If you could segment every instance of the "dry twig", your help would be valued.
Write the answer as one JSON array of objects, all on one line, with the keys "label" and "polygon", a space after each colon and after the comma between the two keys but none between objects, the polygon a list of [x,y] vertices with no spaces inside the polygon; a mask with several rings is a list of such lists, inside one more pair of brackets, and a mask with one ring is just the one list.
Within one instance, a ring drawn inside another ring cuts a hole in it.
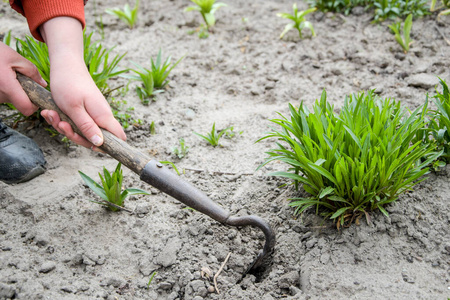
[{"label": "dry twig", "polygon": [[227,262],[231,254],[231,252],[230,252],[225,259],[217,273],[215,274],[213,279],[214,281],[214,286],[217,293],[218,294],[219,294],[219,290],[217,286],[217,278],[223,269]]}]

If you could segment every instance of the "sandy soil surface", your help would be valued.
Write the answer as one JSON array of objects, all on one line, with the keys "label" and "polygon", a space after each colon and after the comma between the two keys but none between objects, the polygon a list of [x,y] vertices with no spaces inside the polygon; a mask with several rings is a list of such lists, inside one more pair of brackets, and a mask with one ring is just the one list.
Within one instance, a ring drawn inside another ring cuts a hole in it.
[{"label": "sandy soil surface", "polygon": [[[138,26],[131,30],[122,22],[104,13],[105,8],[124,5],[122,1],[90,1],[86,7],[88,32],[97,29],[98,13],[103,15],[105,38],[102,42],[107,47],[116,46],[114,53],[128,52],[121,66],[132,67],[131,60],[147,67],[160,48],[174,59],[187,55],[172,72],[169,89],[148,106],[142,105],[134,90],[137,83],[130,84],[130,92],[119,98],[135,108],[132,117],[144,120],[144,126],[128,128],[128,143],[157,159],[173,161],[180,168],[200,169],[204,172],[185,171],[181,177],[203,191],[212,199],[234,215],[256,214],[267,220],[276,231],[277,241],[271,265],[261,274],[249,275],[239,282],[242,273],[263,247],[263,235],[259,229],[226,227],[202,214],[188,209],[182,204],[143,182],[129,170],[125,170],[124,186],[148,189],[152,195],[131,197],[125,205],[136,213],[112,213],[89,201],[96,196],[82,183],[78,169],[96,179],[102,165],[112,170],[117,163],[107,156],[76,146],[67,147],[56,138],[51,138],[42,124],[30,130],[20,126],[22,132],[35,139],[44,151],[48,164],[46,173],[27,183],[12,185],[0,184],[0,299],[265,299],[447,299],[450,294],[450,245],[449,222],[450,168],[429,175],[427,179],[388,208],[389,219],[377,212],[371,214],[373,225],[362,223],[337,231],[333,224],[307,211],[301,219],[295,219],[286,199],[299,194],[290,187],[280,187],[285,181],[264,176],[270,171],[285,169],[282,164],[273,164],[256,171],[275,141],[254,142],[264,135],[277,111],[287,115],[289,102],[295,104],[302,100],[310,106],[325,88],[330,101],[339,108],[346,94],[374,88],[383,97],[392,97],[411,108],[422,105],[428,92],[433,95],[438,76],[450,82],[450,47],[442,37],[450,38],[450,16],[444,17],[438,22],[431,16],[414,21],[412,35],[414,43],[410,52],[405,55],[385,24],[371,24],[371,15],[357,8],[350,16],[316,13],[310,17],[318,36],[301,40],[291,31],[284,40],[277,39],[287,21],[276,16],[276,12],[291,12],[292,1],[259,1],[229,0],[226,7],[217,11],[218,24],[206,40],[188,32],[197,29],[202,20],[197,13],[183,11],[191,3],[185,0],[141,1]],[[2,1],[0,7],[0,32],[12,31],[13,36],[22,37],[29,32],[25,20]],[[215,122],[218,130],[232,125],[243,134],[222,141],[222,147],[213,148],[192,133],[207,133]],[[202,267],[217,272],[229,253],[230,257],[217,281],[220,294],[208,292],[213,281],[201,275]],[[184,138],[191,151],[181,160],[172,155],[171,148],[178,145],[179,138]],[[156,125],[156,134],[152,136],[147,128],[153,120]],[[111,84],[118,86],[128,81],[121,78]],[[230,175],[219,175],[215,171],[234,173]],[[149,278],[155,272],[155,276],[149,286]]]}]

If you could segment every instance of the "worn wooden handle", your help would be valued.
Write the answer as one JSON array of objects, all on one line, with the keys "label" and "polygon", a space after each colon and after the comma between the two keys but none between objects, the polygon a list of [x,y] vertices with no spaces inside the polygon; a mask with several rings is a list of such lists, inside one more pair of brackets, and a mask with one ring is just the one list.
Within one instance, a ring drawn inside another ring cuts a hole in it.
[{"label": "worn wooden handle", "polygon": [[[152,159],[138,150],[132,147],[125,142],[118,138],[108,131],[101,129],[102,131],[104,142],[99,148],[133,171],[140,176],[145,165]],[[81,132],[69,117],[62,112],[57,106],[52,97],[51,93],[28,77],[21,74],[17,73],[17,78],[31,101],[37,106],[43,109],[53,110],[57,112],[62,120],[69,123],[75,132],[83,136]]]}]

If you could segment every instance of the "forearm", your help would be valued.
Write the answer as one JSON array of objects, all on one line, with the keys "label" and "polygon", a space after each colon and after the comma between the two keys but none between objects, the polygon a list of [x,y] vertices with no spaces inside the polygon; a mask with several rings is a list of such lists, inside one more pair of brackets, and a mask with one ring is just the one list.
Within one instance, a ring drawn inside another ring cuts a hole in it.
[{"label": "forearm", "polygon": [[51,69],[63,69],[78,72],[86,69],[83,56],[83,41],[82,24],[76,19],[69,17],[56,17],[44,23],[40,28],[40,32],[48,47]]}]

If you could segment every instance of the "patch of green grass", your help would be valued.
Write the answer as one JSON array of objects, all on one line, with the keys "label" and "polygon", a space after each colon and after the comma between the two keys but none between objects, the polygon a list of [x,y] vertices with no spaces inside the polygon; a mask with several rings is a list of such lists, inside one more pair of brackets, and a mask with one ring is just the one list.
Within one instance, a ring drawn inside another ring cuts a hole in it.
[{"label": "patch of green grass", "polygon": [[[126,54],[114,56],[110,61],[110,55],[113,48],[109,49],[104,48],[101,44],[92,40],[93,33],[87,35],[83,30],[84,50],[84,60],[87,68],[93,80],[99,89],[105,96],[111,92],[108,82],[109,79],[116,77],[127,71],[127,69],[119,69],[118,64]],[[50,65],[48,49],[46,44],[38,41],[31,37],[26,36],[24,40],[16,38],[16,51],[23,56],[35,64],[44,80],[48,83],[47,89],[50,89]]]},{"label": "patch of green grass", "polygon": [[[395,100],[378,98],[373,91],[348,96],[339,115],[334,113],[334,107],[329,104],[324,90],[320,100],[316,102],[311,113],[302,102],[299,108],[289,105],[290,116],[270,120],[280,128],[275,129],[258,141],[270,138],[277,140],[277,147],[268,151],[268,157],[261,167],[273,161],[285,162],[289,167],[287,171],[275,172],[269,175],[282,177],[292,180],[296,187],[301,183],[310,196],[305,198],[293,198],[290,205],[296,208],[295,213],[300,214],[310,207],[316,207],[316,213],[336,221],[338,227],[352,222],[354,218],[363,215],[368,217],[368,211],[379,210],[384,214],[389,215],[384,207],[397,199],[400,194],[410,189],[419,182],[423,180],[422,176],[429,171],[427,166],[443,153],[434,151],[434,146],[420,141],[412,142],[422,132],[426,124],[427,103],[410,113]],[[419,160],[424,157],[428,158],[424,161]]]},{"label": "patch of green grass", "polygon": [[124,206],[124,202],[127,197],[131,195],[142,194],[149,195],[149,193],[143,190],[135,188],[130,188],[122,190],[123,172],[121,169],[121,163],[118,164],[114,171],[110,173],[104,166],[103,169],[103,176],[99,172],[99,176],[101,180],[101,185],[97,183],[90,177],[79,170],[79,173],[83,180],[89,188],[103,200],[98,201],[94,200],[89,201],[102,205],[112,211],[117,211]]}]

